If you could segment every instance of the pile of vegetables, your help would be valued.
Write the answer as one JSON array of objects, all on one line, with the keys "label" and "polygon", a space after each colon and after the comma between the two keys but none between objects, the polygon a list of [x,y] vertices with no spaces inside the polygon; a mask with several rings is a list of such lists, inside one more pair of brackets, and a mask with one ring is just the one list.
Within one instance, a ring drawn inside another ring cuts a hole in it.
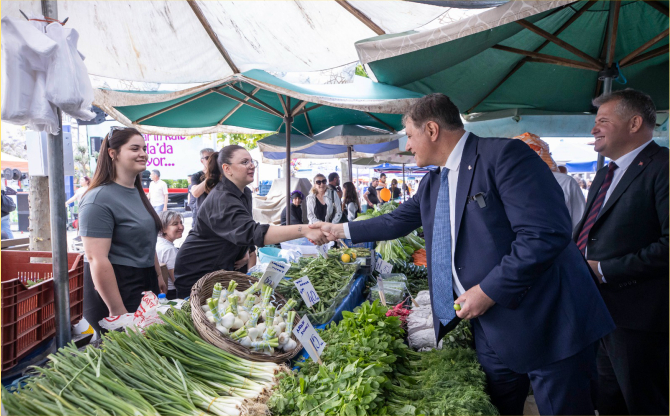
[{"label": "pile of vegetables", "polygon": [[[408,261],[416,250],[424,249],[425,245],[425,240],[419,236],[416,230],[406,236],[395,240],[377,242],[376,251],[380,253],[382,257],[385,261],[391,261],[395,260]],[[373,210],[369,210],[364,214],[358,216],[355,221],[363,221],[383,215],[392,211],[400,205],[395,202],[390,202],[377,207]]]},{"label": "pile of vegetables", "polygon": [[392,261],[391,263],[393,267],[393,273],[403,273],[407,278],[407,283],[408,289],[414,298],[421,291],[429,289],[428,282],[428,268],[423,266],[418,266],[410,262],[402,261]]},{"label": "pile of vegetables", "polygon": [[332,248],[328,250],[328,255],[339,258],[344,254],[355,255],[354,259],[355,258],[360,257],[370,257],[371,254],[369,248],[355,247],[349,248]]},{"label": "pile of vegetables", "polygon": [[[323,258],[319,257],[308,259],[301,258],[299,263],[294,263],[275,290],[287,299],[295,303],[294,310],[301,316],[308,314],[321,314],[325,312],[339,299],[342,290],[347,286],[356,270],[357,264],[343,264],[335,257]],[[295,285],[294,281],[304,276],[308,276],[321,300],[311,309],[308,309]],[[313,325],[324,323],[330,318],[323,316],[323,322],[316,321],[311,318]]]},{"label": "pile of vegetables", "polygon": [[11,393],[2,388],[3,403],[8,413],[14,415],[100,415],[105,414],[128,415],[231,415],[264,414],[268,409],[264,404],[276,380],[275,376],[286,369],[273,363],[257,363],[239,358],[213,346],[200,338],[187,313],[174,310],[171,317],[162,315],[165,323],[148,326],[144,335],[137,332],[111,332],[103,336],[101,350],[90,345],[80,352],[72,344],[49,356],[50,361],[45,368],[35,368],[37,375],[28,379],[25,385]]},{"label": "pile of vegetables", "polygon": [[29,288],[45,281],[45,279],[37,278],[39,279],[33,280],[27,280],[25,284],[27,288],[28,287]]},{"label": "pile of vegetables", "polygon": [[[227,289],[223,289],[221,282],[214,285],[212,296],[202,308],[210,322],[216,324],[216,329],[230,339],[239,343],[245,347],[272,355],[277,347],[284,351],[291,351],[297,347],[297,343],[292,337],[292,330],[296,312],[291,310],[298,303],[292,299],[288,299],[286,304],[279,310],[270,302],[275,290],[269,285],[261,285],[257,282],[243,292],[236,291],[237,284],[236,280],[231,280]],[[260,295],[256,296],[259,291]]]},{"label": "pile of vegetables", "polygon": [[418,250],[413,253],[412,258],[415,265],[420,266],[427,267],[427,254],[425,248]]},{"label": "pile of vegetables", "polygon": [[403,341],[404,334],[399,317],[377,302],[371,304],[366,302],[354,312],[345,312],[343,320],[338,324],[332,324],[320,334],[327,345],[321,357],[324,365],[320,366],[310,360],[301,364],[297,373],[281,374],[279,385],[268,403],[273,414],[290,415],[409,415],[498,414],[484,391],[485,377],[477,362],[474,351],[460,348],[420,353],[410,351]]}]

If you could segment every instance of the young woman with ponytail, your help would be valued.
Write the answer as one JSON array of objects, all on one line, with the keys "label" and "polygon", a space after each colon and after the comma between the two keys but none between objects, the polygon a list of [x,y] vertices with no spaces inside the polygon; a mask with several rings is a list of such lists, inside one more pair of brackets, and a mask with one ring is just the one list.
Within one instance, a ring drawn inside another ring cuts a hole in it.
[{"label": "young woman with ponytail", "polygon": [[208,195],[199,210],[195,225],[178,251],[175,267],[175,285],[178,297],[182,298],[190,295],[192,286],[205,274],[218,270],[239,271],[246,272],[248,253],[256,247],[306,237],[317,244],[324,244],[328,241],[320,230],[313,230],[305,225],[273,226],[258,223],[253,220],[251,190],[246,186],[253,182],[257,165],[247,150],[240,146],[231,145],[210,156],[206,184]]},{"label": "young woman with ponytail", "polygon": [[161,229],[161,222],[143,190],[140,175],[146,168],[147,160],[146,145],[143,137],[136,129],[113,127],[103,141],[95,174],[87,191],[82,198],[79,217],[79,233],[82,238],[86,256],[84,268],[84,318],[100,333],[99,321],[106,317],[135,312],[140,304],[143,291],[152,291],[156,294],[167,291],[163,279],[159,279],[160,268],[156,255],[157,232]]}]

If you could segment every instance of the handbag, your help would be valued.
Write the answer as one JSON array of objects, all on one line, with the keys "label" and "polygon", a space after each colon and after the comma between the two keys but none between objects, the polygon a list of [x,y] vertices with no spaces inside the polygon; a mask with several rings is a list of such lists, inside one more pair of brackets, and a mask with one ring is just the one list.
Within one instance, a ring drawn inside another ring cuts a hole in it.
[{"label": "handbag", "polygon": [[15,210],[16,210],[16,206],[13,200],[13,199],[6,195],[5,191],[3,189],[1,192],[2,197],[1,208],[1,216],[3,217],[7,215],[11,212]]}]

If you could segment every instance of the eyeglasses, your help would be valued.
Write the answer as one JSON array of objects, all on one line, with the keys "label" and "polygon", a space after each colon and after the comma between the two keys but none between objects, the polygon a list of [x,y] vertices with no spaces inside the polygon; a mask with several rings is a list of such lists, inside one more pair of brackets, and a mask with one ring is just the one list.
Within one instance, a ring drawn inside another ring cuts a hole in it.
[{"label": "eyeglasses", "polygon": [[208,155],[209,156],[204,156],[199,159],[201,160],[208,160],[210,156]]},{"label": "eyeglasses", "polygon": [[250,160],[248,160],[246,159],[239,163],[240,164],[246,168],[248,169],[253,166],[254,169],[258,167],[259,164],[258,161],[252,159]]},{"label": "eyeglasses", "polygon": [[316,180],[315,183],[317,185],[327,184],[327,180]]}]

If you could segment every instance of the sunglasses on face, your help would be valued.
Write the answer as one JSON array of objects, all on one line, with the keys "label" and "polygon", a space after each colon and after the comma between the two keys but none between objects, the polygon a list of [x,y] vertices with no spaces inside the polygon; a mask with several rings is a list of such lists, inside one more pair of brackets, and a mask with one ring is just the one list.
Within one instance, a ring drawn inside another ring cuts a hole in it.
[{"label": "sunglasses on face", "polygon": [[316,180],[315,183],[316,185],[320,185],[325,184],[328,182],[325,180]]}]

